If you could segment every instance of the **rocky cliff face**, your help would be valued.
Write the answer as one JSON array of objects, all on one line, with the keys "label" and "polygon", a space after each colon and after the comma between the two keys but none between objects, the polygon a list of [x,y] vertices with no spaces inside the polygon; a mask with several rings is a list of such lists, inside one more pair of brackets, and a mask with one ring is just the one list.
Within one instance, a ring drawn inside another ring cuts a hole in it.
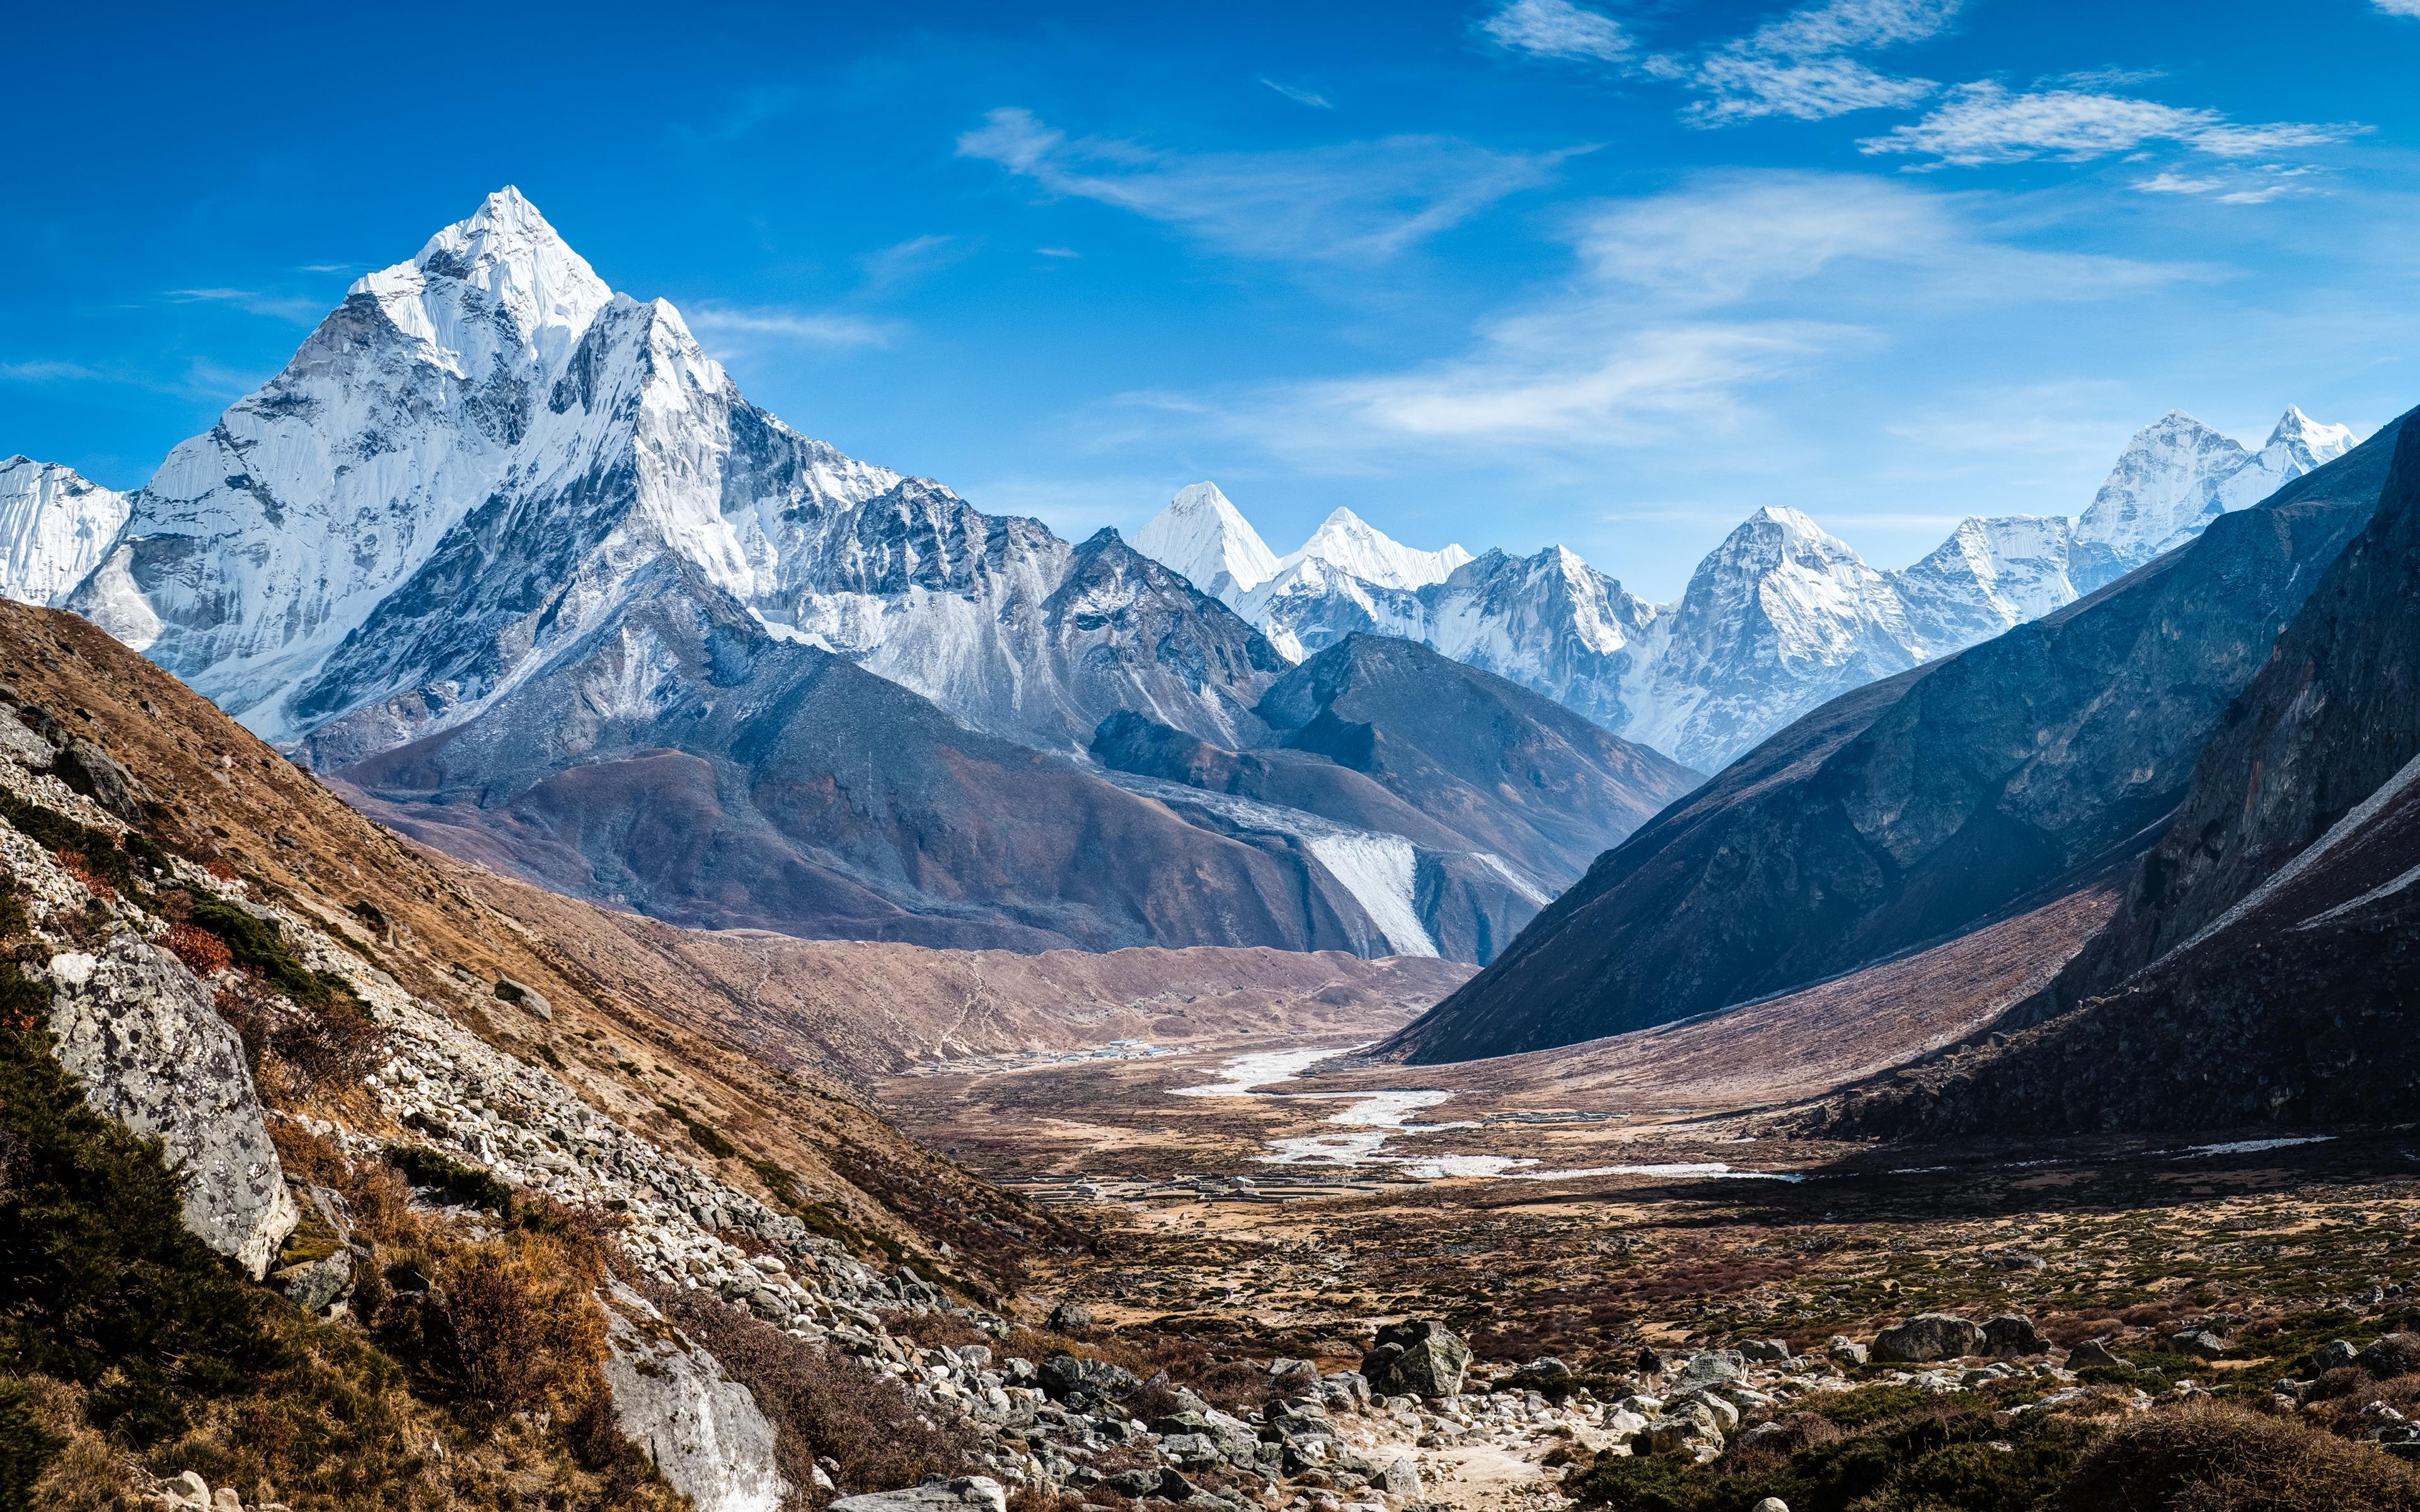
[{"label": "rocky cliff face", "polygon": [[2223,517],[2191,545],[2086,600],[1976,648],[1848,694],[1783,732],[1604,856],[1488,970],[1388,1044],[1390,1052],[1426,1062],[1563,1044],[1714,1010],[1813,980],[1969,928],[2024,898],[2147,844],[2178,801],[2230,701],[2265,665],[2274,638],[2375,507],[2396,441],[2393,426],[2355,452],[2287,487],[2259,508]]},{"label": "rocky cliff face", "polygon": [[2120,908],[2043,995],[2004,1020],[2003,1028],[2035,1026],[1852,1101],[1840,1114],[1854,1127],[1880,1132],[2082,1132],[2108,1128],[2195,1129],[2265,1122],[2376,1121],[2408,1116],[2420,1083],[2420,1060],[2404,1050],[2420,964],[2420,630],[2409,609],[2420,589],[2420,428],[2405,426],[2375,518],[2335,561],[2211,738],[2173,822],[2136,869]]},{"label": "rocky cliff face", "polygon": [[0,460],[0,594],[23,603],[53,604],[85,579],[116,540],[129,516],[128,497],[92,483],[62,465],[39,463],[21,455]]},{"label": "rocky cliff face", "polygon": [[1356,635],[1311,658],[1274,685],[1254,712],[1269,732],[1272,748],[1231,752],[1132,714],[1105,720],[1094,741],[1094,758],[1200,824],[1243,832],[1285,833],[1313,865],[1312,886],[1342,888],[1378,927],[1393,951],[1487,963],[1551,895],[1577,877],[1589,859],[1695,783],[1697,776],[1535,694],[1404,640]]}]

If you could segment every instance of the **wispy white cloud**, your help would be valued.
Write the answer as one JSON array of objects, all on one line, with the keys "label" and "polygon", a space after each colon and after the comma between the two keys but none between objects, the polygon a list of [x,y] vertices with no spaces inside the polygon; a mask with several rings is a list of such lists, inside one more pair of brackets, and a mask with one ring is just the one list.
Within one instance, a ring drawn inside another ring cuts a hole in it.
[{"label": "wispy white cloud", "polygon": [[2385,14],[2403,17],[2420,18],[2420,0],[2374,0],[2378,10]]},{"label": "wispy white cloud", "polygon": [[1512,0],[1482,23],[1482,33],[1505,49],[1544,57],[1618,63],[1631,57],[1636,46],[1622,26],[1610,17],[1564,0]]},{"label": "wispy white cloud", "polygon": [[315,324],[329,312],[329,301],[318,296],[279,294],[261,290],[228,287],[202,287],[167,290],[164,297],[173,302],[225,304],[250,314],[302,324]]},{"label": "wispy white cloud", "polygon": [[1544,446],[1587,453],[1720,435],[1746,420],[1762,385],[1887,347],[1907,318],[1940,320],[1981,306],[2114,298],[2208,271],[2031,249],[1995,231],[1984,202],[1855,175],[1750,175],[1708,179],[1680,192],[1601,208],[1575,231],[1576,274],[1568,285],[1485,322],[1465,352],[1406,369],[1283,387],[1227,402],[1163,393],[1128,395],[1128,403],[1171,421],[1247,436],[1308,466],[1342,470],[1412,451],[1470,452]]},{"label": "wispy white cloud", "polygon": [[2215,110],[2172,106],[2131,97],[2071,88],[2014,93],[1997,83],[1982,82],[1955,87],[1944,103],[1921,119],[1859,144],[1867,154],[1905,154],[1931,158],[1937,164],[1966,166],[2042,159],[2076,162],[2131,152],[2154,143],[2170,143],[2222,159],[2244,159],[2337,142],[2370,130],[2361,125],[2298,123],[2236,124]]},{"label": "wispy white cloud", "polygon": [[971,249],[964,239],[945,234],[924,234],[883,248],[863,258],[869,290],[884,290],[910,281],[929,271],[963,258]]},{"label": "wispy white cloud", "polygon": [[2166,169],[2132,186],[2141,193],[2209,197],[2216,203],[2234,205],[2259,205],[2285,198],[2309,195],[2321,192],[2308,180],[2321,171],[2309,165],[2266,164],[2255,168],[2197,175]]},{"label": "wispy white cloud", "polygon": [[886,347],[894,339],[895,327],[853,314],[706,303],[687,314],[687,321],[696,332],[728,336],[768,339],[809,346],[836,347]]},{"label": "wispy white cloud", "polygon": [[1698,124],[1718,125],[1767,116],[1821,119],[1867,109],[1905,108],[1931,96],[1939,86],[1929,80],[1886,75],[1850,54],[1928,39],[1952,24],[1964,0],[1820,0],[1765,23],[1753,33],[1711,51],[1693,67],[1676,70],[1705,96],[1688,114]]},{"label": "wispy white cloud", "polygon": [[1040,247],[1033,250],[1040,255],[1055,258],[1067,259],[1077,259],[1081,257],[1082,254],[1075,249],[1064,247]]},{"label": "wispy white cloud", "polygon": [[1336,107],[1326,97],[1302,87],[1279,81],[1265,74],[1257,75],[1258,82],[1288,100],[1317,109],[1331,110]]},{"label": "wispy white cloud", "polygon": [[30,360],[0,363],[0,380],[31,385],[97,381],[119,381],[109,375],[74,362],[49,360]]},{"label": "wispy white cloud", "polygon": [[1411,136],[1300,150],[1249,153],[1176,154],[1116,139],[1070,137],[1020,107],[990,111],[984,125],[958,138],[959,155],[998,164],[1054,194],[1090,199],[1171,224],[1228,250],[1256,256],[1363,263],[1385,260],[1515,193],[1549,182],[1569,152],[1505,154],[1450,138]]}]

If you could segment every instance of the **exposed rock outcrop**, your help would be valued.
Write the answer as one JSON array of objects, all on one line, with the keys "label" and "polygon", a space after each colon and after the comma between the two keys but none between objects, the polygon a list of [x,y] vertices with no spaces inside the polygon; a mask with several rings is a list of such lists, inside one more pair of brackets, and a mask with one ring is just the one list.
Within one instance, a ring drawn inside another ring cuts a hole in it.
[{"label": "exposed rock outcrop", "polygon": [[185,1173],[187,1226],[258,1279],[300,1218],[268,1133],[240,1038],[211,1007],[209,991],[179,961],[129,932],[116,934],[99,953],[65,952],[53,956],[46,970],[53,988],[51,1024],[59,1062],[83,1088],[95,1109],[123,1122],[139,1134],[161,1138],[169,1165]]},{"label": "exposed rock outcrop", "polygon": [[659,1473],[701,1512],[777,1512],[789,1489],[776,1466],[774,1431],[745,1387],[727,1379],[713,1357],[681,1338],[644,1297],[616,1283],[607,1314],[609,1353],[605,1367],[622,1432],[647,1454]]}]

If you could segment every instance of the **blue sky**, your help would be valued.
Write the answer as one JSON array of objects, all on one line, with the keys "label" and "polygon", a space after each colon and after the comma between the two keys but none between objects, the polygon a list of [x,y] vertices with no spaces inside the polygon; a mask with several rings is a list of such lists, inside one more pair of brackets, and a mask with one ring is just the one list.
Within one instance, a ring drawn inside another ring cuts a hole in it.
[{"label": "blue sky", "polygon": [[1040,515],[1066,534],[1140,524],[1183,483],[1215,477],[1282,552],[1340,502],[1414,545],[1529,549],[1559,540],[1651,597],[1676,594],[1698,557],[1759,503],[1802,506],[1883,565],[1913,560],[1966,513],[2075,512],[2133,429],[2176,406],[2257,443],[2288,402],[2366,431],[2420,398],[2420,0],[2076,4],[2042,0],[1821,0],[1806,6],[1483,0],[1483,4],[549,8],[472,12],[247,8],[240,23],[181,10],[17,13],[0,259],[0,450],[64,461],[122,487],[276,368],[359,272],[402,259],[501,183],[518,183],[616,288],[674,301],[753,400],[857,455],[943,479],[986,509]]}]

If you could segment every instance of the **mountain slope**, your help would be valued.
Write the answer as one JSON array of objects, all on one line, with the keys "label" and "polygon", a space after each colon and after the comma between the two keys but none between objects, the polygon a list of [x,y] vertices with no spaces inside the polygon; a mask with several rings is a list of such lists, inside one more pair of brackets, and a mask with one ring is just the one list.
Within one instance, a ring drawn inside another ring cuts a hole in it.
[{"label": "mountain slope", "polygon": [[821,648],[776,639],[688,563],[664,560],[633,577],[609,612],[470,721],[353,764],[337,774],[391,821],[457,853],[498,861],[551,887],[682,922],[961,947],[1110,949],[1129,945],[1252,944],[1304,949],[1357,948],[1362,932],[1304,891],[1286,861],[1196,827],[1054,757],[970,731],[917,695]]},{"label": "mountain slope", "polygon": [[779,632],[856,658],[980,729],[1029,744],[1075,751],[1111,709],[1139,706],[1216,739],[1249,738],[1247,713],[1281,662],[1257,635],[1178,579],[1109,540],[1071,547],[1035,521],[986,517],[940,486],[855,461],[751,407],[670,305],[613,293],[520,193],[504,190],[404,263],[362,279],[279,376],[174,454],[133,501],[123,541],[73,595],[75,607],[276,740],[306,740],[316,761],[337,767],[466,719],[606,617],[636,574],[676,558]]},{"label": "mountain slope", "polygon": [[1864,1133],[2092,1132],[2106,1129],[2193,1130],[2270,1122],[2303,1124],[2407,1119],[2420,1104],[2420,1059],[2411,1029],[2420,1004],[2420,627],[2410,609],[2420,591],[2420,427],[2406,426],[2375,519],[2335,562],[2210,743],[2173,825],[2138,868],[2119,910],[2026,1015],[2046,1022],[1869,1090],[1838,1110],[1849,1128]]},{"label": "mountain slope", "polygon": [[1154,783],[1143,790],[1213,827],[1288,833],[1379,922],[1397,949],[1485,963],[1596,855],[1697,782],[1697,776],[1523,688],[1404,640],[1356,635],[1306,662],[1274,686],[1257,710],[1275,748],[1229,751],[1130,713],[1103,721],[1092,752],[1109,769]]},{"label": "mountain slope", "polygon": [[1419,1061],[1457,1059],[1565,1043],[1711,1011],[1808,982],[1973,927],[2043,888],[2089,874],[2135,843],[2180,800],[2202,748],[2234,696],[2261,669],[2276,634],[2375,507],[2398,427],[2391,427],[2348,456],[2296,482],[2258,508],[2221,517],[2197,540],[2092,597],[1972,649],[1849,693],[1771,739],[1602,858],[1481,976],[1388,1044],[1389,1053]]},{"label": "mountain slope", "polygon": [[129,515],[128,496],[96,486],[63,465],[37,463],[20,455],[0,461],[0,545],[5,545],[5,557],[0,559],[0,595],[26,604],[51,605],[83,580],[113,546]]}]

